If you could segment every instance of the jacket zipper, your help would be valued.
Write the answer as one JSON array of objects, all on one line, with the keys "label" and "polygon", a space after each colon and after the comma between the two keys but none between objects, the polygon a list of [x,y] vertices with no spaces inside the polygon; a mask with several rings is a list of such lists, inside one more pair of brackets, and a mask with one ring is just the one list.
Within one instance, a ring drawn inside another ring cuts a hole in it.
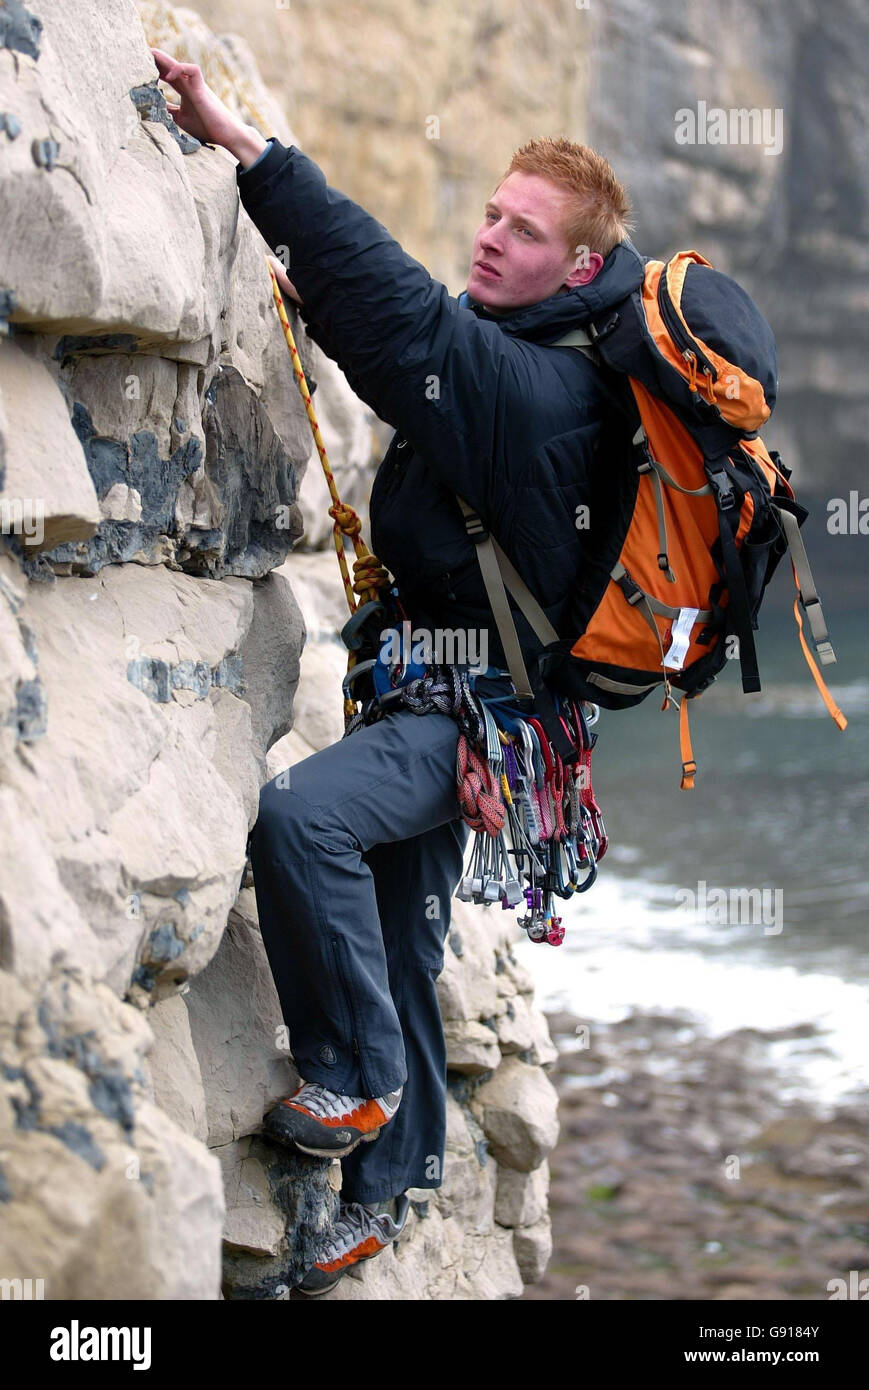
[{"label": "jacket zipper", "polygon": [[666,263],[659,277],[657,297],[662,318],[672,337],[679,347],[685,360],[690,361],[692,357],[702,364],[704,373],[711,377],[713,383],[717,378],[717,373],[713,365],[701,350],[695,339],[688,334],[673,305],[666,283]]}]

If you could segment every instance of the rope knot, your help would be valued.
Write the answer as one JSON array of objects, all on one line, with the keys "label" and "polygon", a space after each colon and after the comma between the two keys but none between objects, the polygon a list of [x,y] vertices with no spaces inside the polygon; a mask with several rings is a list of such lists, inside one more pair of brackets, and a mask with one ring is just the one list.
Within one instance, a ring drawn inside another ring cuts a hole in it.
[{"label": "rope knot", "polygon": [[388,570],[381,563],[373,552],[369,553],[356,559],[353,564],[354,576],[353,589],[358,593],[369,589],[376,590],[389,586],[391,581]]},{"label": "rope knot", "polygon": [[358,515],[352,507],[343,503],[338,503],[328,508],[328,514],[333,517],[337,525],[344,534],[353,537],[360,533],[362,524]]}]

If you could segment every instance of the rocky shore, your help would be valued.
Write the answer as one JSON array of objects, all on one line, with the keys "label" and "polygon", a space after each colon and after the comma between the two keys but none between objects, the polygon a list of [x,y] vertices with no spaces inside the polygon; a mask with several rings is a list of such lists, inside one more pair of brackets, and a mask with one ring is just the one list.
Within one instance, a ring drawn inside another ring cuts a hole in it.
[{"label": "rocky shore", "polygon": [[547,1015],[560,1058],[550,1073],[559,1095],[560,1140],[550,1158],[553,1253],[544,1281],[525,1290],[523,1299],[660,1300],[829,1300],[829,1281],[869,1269],[869,1094],[824,1110],[805,1102],[785,1103],[781,1077],[769,1059],[769,1043],[814,1036],[812,1025],[766,1033],[744,1028],[715,1040],[698,1036],[688,1017],[635,1015],[615,1025],[586,1027],[568,1012]]}]

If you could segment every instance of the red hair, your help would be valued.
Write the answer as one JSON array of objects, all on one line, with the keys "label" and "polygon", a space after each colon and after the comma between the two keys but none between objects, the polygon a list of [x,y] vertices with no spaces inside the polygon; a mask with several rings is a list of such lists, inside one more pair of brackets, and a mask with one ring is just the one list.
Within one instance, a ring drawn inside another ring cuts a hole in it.
[{"label": "red hair", "polygon": [[629,233],[631,205],[625,187],[617,178],[608,160],[589,146],[570,142],[564,138],[542,137],[529,142],[514,152],[509,166],[494,190],[512,173],[517,171],[539,175],[566,190],[571,195],[566,205],[565,232],[568,247],[577,252],[584,247],[605,257]]}]

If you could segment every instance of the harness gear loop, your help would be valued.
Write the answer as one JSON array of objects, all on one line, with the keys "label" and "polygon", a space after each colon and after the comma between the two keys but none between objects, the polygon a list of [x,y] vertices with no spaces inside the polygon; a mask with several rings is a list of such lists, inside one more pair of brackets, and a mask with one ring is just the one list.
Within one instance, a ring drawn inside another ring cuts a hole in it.
[{"label": "harness gear loop", "polygon": [[[341,501],[327,454],[278,282],[272,265],[266,257],[275,305],[291,358],[294,376],[302,398],[332,500],[328,513],[333,519],[333,539],[351,616],[364,604],[376,600],[381,589],[389,587],[391,579],[387,570],[361,539],[361,520],[355,510]],[[351,582],[345,555],[344,536],[351,537],[355,551],[354,578]],[[344,705],[345,724],[357,714],[356,701],[345,692]],[[351,649],[348,655],[348,678],[357,660],[357,653]],[[344,690],[348,691],[351,685],[345,677]]]}]

